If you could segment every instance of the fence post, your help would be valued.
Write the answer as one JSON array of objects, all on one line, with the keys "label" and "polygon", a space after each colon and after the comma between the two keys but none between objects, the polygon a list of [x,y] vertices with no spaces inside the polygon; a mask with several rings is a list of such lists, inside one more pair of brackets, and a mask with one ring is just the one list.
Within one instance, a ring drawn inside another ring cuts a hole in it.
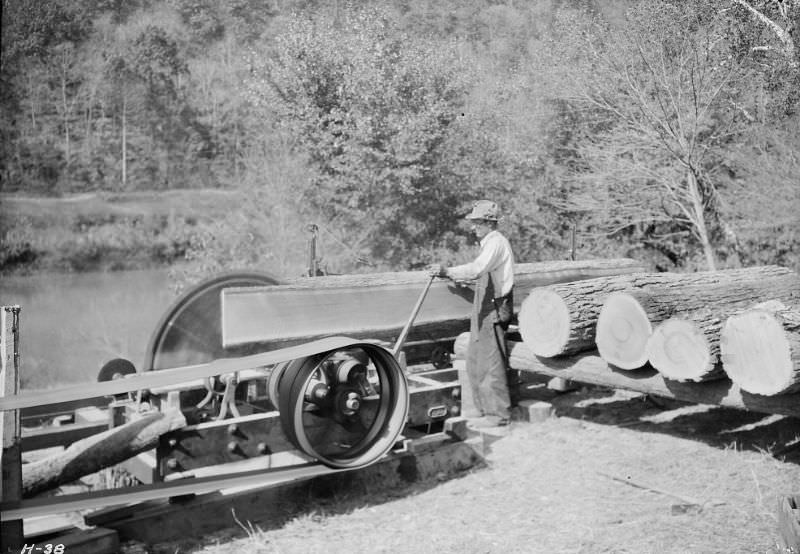
[{"label": "fence post", "polygon": [[[2,440],[2,449],[0,453],[0,466],[2,470],[2,478],[0,482],[0,498],[4,503],[12,503],[20,501],[22,496],[21,432],[19,410],[0,411],[0,436]],[[0,397],[17,395],[19,389],[19,306],[3,306],[0,311]],[[0,552],[18,552],[23,545],[24,536],[22,520],[0,521]]]}]

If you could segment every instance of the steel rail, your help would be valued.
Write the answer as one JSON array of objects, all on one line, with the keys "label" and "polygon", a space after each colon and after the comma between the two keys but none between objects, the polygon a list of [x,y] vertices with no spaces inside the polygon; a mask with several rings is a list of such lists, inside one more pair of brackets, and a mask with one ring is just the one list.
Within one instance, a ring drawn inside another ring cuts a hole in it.
[{"label": "steel rail", "polygon": [[379,346],[372,342],[344,337],[328,337],[304,344],[237,358],[224,358],[197,365],[132,374],[121,379],[95,383],[87,383],[49,390],[22,392],[14,396],[0,397],[0,411],[20,409],[113,395],[165,386],[174,385],[194,379],[209,377],[288,361],[338,349],[353,348],[367,344],[372,347]]},{"label": "steel rail", "polygon": [[123,493],[116,489],[25,500],[14,503],[0,503],[0,520],[7,521],[91,509],[128,504],[191,494],[203,494],[238,487],[256,488],[317,477],[347,470],[335,469],[316,463],[248,471],[234,474],[187,479],[149,485],[142,485]]}]

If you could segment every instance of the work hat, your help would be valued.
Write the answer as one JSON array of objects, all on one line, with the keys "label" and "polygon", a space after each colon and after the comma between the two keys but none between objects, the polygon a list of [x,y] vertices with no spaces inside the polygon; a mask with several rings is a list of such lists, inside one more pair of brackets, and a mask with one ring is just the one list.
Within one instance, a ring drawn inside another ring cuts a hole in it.
[{"label": "work hat", "polygon": [[497,221],[499,217],[499,207],[495,202],[488,200],[478,200],[473,205],[472,211],[466,216],[466,219],[475,220],[480,220]]}]

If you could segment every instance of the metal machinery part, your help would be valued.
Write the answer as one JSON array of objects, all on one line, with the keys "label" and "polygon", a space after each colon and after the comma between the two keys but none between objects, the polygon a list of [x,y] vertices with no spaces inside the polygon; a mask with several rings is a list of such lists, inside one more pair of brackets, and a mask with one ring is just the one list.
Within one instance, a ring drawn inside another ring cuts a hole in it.
[{"label": "metal machinery part", "polygon": [[198,364],[224,357],[243,356],[259,351],[258,345],[247,345],[234,349],[224,349],[222,345],[221,314],[220,294],[223,289],[231,287],[260,286],[282,284],[281,280],[265,272],[232,272],[219,275],[199,283],[183,293],[167,309],[157,324],[146,348],[143,367],[145,371]]},{"label": "metal machinery part", "polygon": [[280,372],[273,373],[282,427],[287,437],[303,452],[330,467],[339,468],[353,468],[367,465],[378,459],[391,449],[404,426],[408,416],[409,400],[408,383],[404,372],[390,352],[377,345],[363,344],[356,349],[330,352],[290,361]]},{"label": "metal machinery part", "polygon": [[121,378],[127,375],[136,373],[135,366],[128,360],[121,358],[115,358],[104,364],[98,373],[97,378],[98,382],[103,382]]},{"label": "metal machinery part", "polygon": [[[330,467],[339,468],[361,467],[377,460],[393,447],[406,422],[409,408],[409,386],[404,372],[391,352],[376,344],[359,342],[359,347],[318,353],[267,367],[249,369],[211,379],[186,384],[180,391],[182,405],[190,406],[185,412],[188,421],[195,423],[212,420],[233,422],[252,408],[265,413],[277,408],[284,434],[298,450]],[[263,350],[263,346],[252,344],[226,349],[222,347],[220,293],[223,288],[280,284],[273,276],[259,273],[230,273],[202,282],[179,297],[167,310],[153,334],[146,350],[145,370],[155,370],[205,363],[216,359],[246,356]]]}]

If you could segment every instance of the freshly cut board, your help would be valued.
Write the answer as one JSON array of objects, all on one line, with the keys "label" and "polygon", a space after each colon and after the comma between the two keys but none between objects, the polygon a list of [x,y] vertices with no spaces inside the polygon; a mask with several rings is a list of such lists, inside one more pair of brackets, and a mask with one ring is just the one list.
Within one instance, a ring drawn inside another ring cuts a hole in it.
[{"label": "freshly cut board", "polygon": [[[226,348],[249,343],[260,343],[270,349],[325,336],[341,335],[390,341],[395,339],[407,321],[416,302],[428,279],[426,271],[303,278],[285,285],[226,288],[221,292],[222,344]],[[432,341],[450,339],[469,329],[469,320],[473,296],[472,284],[438,280],[432,285],[411,330],[409,341]],[[515,300],[517,307],[533,288],[550,284],[643,271],[640,263],[630,259],[562,261],[516,264],[515,269]]]}]

